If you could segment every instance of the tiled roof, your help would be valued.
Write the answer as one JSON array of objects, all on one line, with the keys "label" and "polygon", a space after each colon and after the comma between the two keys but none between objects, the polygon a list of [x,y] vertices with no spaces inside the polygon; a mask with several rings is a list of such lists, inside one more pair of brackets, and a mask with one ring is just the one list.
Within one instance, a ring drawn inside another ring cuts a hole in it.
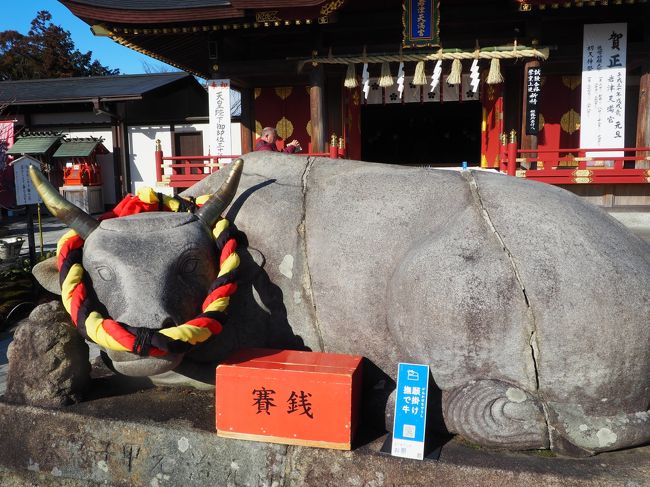
[{"label": "tiled roof", "polygon": [[59,147],[53,155],[53,157],[89,157],[97,148],[97,153],[104,154],[108,152],[102,143],[102,140],[97,138],[90,137],[88,138],[76,138],[63,140]]},{"label": "tiled roof", "polygon": [[184,78],[192,76],[184,72],[92,77],[63,78],[35,80],[13,81],[6,81],[0,82],[0,103],[8,103],[12,105],[38,103],[86,102],[98,99],[109,101],[115,101],[141,98],[144,94]]},{"label": "tiled roof", "polygon": [[7,150],[7,154],[12,155],[32,154],[36,155],[45,153],[62,139],[62,135],[50,134],[38,134],[21,137]]}]

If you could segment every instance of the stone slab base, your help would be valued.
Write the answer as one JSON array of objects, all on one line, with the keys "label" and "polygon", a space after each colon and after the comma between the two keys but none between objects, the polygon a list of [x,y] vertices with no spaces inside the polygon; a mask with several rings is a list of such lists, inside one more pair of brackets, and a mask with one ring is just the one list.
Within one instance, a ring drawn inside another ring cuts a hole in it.
[{"label": "stone slab base", "polygon": [[49,410],[0,402],[0,486],[85,486],[100,485],[123,486],[312,486],[428,486],[511,485],[614,486],[637,487],[650,485],[650,447],[602,454],[586,459],[553,458],[543,453],[511,453],[475,448],[457,438],[443,445],[439,462],[398,459],[379,453],[384,438],[361,435],[354,450],[349,452],[243,441],[218,437],[214,431],[214,398],[211,392],[188,390],[171,390],[158,388],[125,393],[119,396],[101,397],[61,410]]}]

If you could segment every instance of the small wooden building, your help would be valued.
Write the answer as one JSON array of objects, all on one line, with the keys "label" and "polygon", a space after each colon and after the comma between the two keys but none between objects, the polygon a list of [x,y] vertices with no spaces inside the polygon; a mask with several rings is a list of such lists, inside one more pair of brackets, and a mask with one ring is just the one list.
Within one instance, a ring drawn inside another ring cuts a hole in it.
[{"label": "small wooden building", "polygon": [[[92,158],[100,168],[103,204],[111,208],[127,192],[134,192],[141,186],[155,184],[154,150],[158,139],[167,154],[178,155],[195,155],[209,152],[209,141],[202,136],[208,125],[208,100],[206,90],[194,76],[181,72],[151,74],[0,82],[0,103],[8,105],[2,117],[12,121],[18,138],[7,154],[15,156],[30,154],[48,163],[56,174],[52,182],[57,187],[63,186],[65,162],[78,157]],[[99,139],[106,150],[97,151]],[[171,192],[171,188],[159,187],[158,191]]]},{"label": "small wooden building", "polygon": [[[167,0],[148,5],[133,0],[60,0],[96,33],[207,79],[229,79],[242,92],[242,151],[251,150],[255,134],[269,124],[278,128],[281,136],[297,139],[314,151],[326,150],[332,134],[344,135],[348,158],[405,164],[459,165],[466,160],[471,165],[498,167],[504,157],[504,133],[515,141],[521,176],[544,178],[534,171],[570,167],[587,173],[564,173],[555,183],[572,186],[577,192],[596,194],[605,205],[649,203],[646,196],[650,173],[645,173],[644,159],[650,152],[630,150],[620,154],[614,169],[637,170],[616,196],[609,181],[592,177],[592,168],[581,168],[580,161],[590,154],[579,151],[586,110],[580,106],[587,47],[584,34],[595,24],[624,26],[624,45],[616,27],[609,34],[613,48],[624,47],[626,75],[598,90],[614,89],[618,106],[608,104],[608,93],[597,104],[603,112],[602,123],[625,128],[616,132],[621,141],[617,148],[647,148],[650,146],[650,6],[644,0]],[[607,122],[609,107],[616,111],[616,121]],[[610,59],[619,66],[620,53]],[[590,189],[576,190],[584,182]],[[436,88],[430,82],[439,75]]]}]

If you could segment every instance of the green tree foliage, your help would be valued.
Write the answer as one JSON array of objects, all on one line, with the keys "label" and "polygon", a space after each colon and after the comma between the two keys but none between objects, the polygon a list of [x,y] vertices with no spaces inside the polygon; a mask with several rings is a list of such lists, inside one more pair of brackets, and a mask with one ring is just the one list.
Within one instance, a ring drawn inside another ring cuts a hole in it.
[{"label": "green tree foliage", "polygon": [[46,11],[39,11],[36,17],[31,23],[31,28],[27,35],[11,30],[0,32],[0,80],[14,80],[37,79],[82,76],[98,76],[119,74],[119,70],[106,67],[91,59],[92,51],[83,53],[76,49],[69,32],[51,22],[51,14]]}]

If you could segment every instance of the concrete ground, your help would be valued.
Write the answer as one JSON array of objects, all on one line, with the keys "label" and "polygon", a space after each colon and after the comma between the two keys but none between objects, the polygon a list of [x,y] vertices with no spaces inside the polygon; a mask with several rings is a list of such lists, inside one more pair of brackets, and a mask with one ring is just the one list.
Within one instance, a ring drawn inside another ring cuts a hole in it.
[{"label": "concrete ground", "polygon": [[[608,486],[635,487],[650,486],[650,446],[582,459],[557,458],[545,453],[507,453],[477,448],[455,439],[443,445],[439,461],[414,461],[394,458],[379,453],[384,438],[363,431],[353,452],[345,452],[231,440],[217,437],[214,431],[214,395],[209,392],[149,388],[143,381],[116,385],[110,377],[94,379],[93,396],[86,402],[58,411],[0,403],[0,486],[85,486],[89,485],[142,486],[240,486],[322,485],[327,486],[477,486],[506,485]],[[650,209],[622,208],[607,212],[650,244]],[[43,217],[43,252],[55,251],[57,239],[68,229],[52,217]],[[0,331],[0,396],[5,391],[7,366],[6,351],[12,336],[12,330]],[[11,236],[26,235],[24,218],[18,217],[0,223]],[[40,252],[40,238],[35,226],[37,256]],[[26,242],[20,256],[29,256]]]}]

